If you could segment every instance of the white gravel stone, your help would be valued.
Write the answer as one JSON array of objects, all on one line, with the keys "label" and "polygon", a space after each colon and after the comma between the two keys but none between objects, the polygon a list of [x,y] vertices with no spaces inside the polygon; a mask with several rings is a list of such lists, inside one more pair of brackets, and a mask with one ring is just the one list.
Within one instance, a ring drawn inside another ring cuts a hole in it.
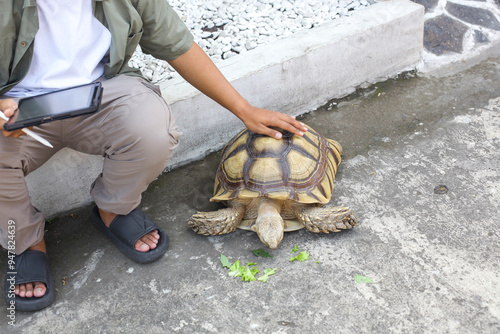
[{"label": "white gravel stone", "polygon": [[239,54],[240,53],[244,51],[246,51],[246,49],[242,46],[235,46],[231,49],[233,50]]},{"label": "white gravel stone", "polygon": [[[193,34],[196,42],[216,63],[254,49],[261,45],[271,42],[280,38],[285,38],[300,30],[310,29],[343,16],[349,16],[354,10],[369,6],[375,0],[169,0],[170,4],[184,21]],[[142,53],[139,47],[129,62],[130,67],[139,68],[144,76],[156,83],[173,78],[177,75],[167,63]]]},{"label": "white gravel stone", "polygon": [[245,45],[246,49],[249,50],[255,49],[258,45],[257,42],[253,41],[247,41]]},{"label": "white gravel stone", "polygon": [[224,52],[223,57],[223,59],[227,59],[237,55],[237,53],[230,51],[226,51],[228,52]]}]

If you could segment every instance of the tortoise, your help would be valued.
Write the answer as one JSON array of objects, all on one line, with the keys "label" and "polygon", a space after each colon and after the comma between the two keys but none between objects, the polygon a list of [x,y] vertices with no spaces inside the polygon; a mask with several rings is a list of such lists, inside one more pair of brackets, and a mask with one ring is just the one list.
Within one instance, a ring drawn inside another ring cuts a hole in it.
[{"label": "tortoise", "polygon": [[213,196],[211,202],[223,202],[227,207],[216,211],[195,213],[187,224],[197,233],[204,235],[216,235],[228,233],[240,228],[256,232],[263,243],[271,249],[276,248],[282,240],[284,232],[297,230],[304,227],[312,232],[319,233],[339,232],[344,229],[349,229],[358,224],[358,220],[350,208],[344,206],[332,207],[322,206],[331,200],[336,171],[341,159],[342,149],[339,143],[331,139],[327,139],[309,127],[302,137],[281,129],[282,139],[278,140],[264,135],[254,133],[247,129],[243,130],[227,143],[222,152],[221,161],[217,170]]}]

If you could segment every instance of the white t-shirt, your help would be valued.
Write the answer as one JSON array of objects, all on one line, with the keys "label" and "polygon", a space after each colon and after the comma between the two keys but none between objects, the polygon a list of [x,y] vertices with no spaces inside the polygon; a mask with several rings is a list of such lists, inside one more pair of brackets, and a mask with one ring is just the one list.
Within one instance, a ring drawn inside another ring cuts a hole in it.
[{"label": "white t-shirt", "polygon": [[29,70],[25,78],[6,94],[12,96],[25,96],[34,95],[53,90],[90,83],[104,74],[104,68],[103,57],[108,53],[111,42],[111,33],[94,16],[92,10],[92,0],[36,0],[39,20],[39,29],[35,37],[33,59]]}]

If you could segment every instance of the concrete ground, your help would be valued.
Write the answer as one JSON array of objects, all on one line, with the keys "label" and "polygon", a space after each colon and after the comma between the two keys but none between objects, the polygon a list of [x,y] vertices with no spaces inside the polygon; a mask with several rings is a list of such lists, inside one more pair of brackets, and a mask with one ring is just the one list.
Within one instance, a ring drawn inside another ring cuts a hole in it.
[{"label": "concrete ground", "polygon": [[[344,148],[343,161],[337,175],[334,197],[330,205],[346,204],[355,211],[361,222],[355,229],[331,235],[317,235],[304,230],[287,233],[278,249],[269,251],[273,258],[255,257],[251,251],[263,247],[255,233],[239,230],[228,235],[207,237],[196,234],[185,224],[196,210],[212,210],[220,207],[208,202],[219,157],[219,152],[160,176],[144,194],[142,207],[170,236],[170,248],[165,257],[150,265],[138,265],[121,254],[89,221],[90,206],[58,216],[46,225],[48,250],[57,291],[54,305],[37,313],[16,313],[16,327],[7,326],[7,307],[1,307],[2,333],[128,333],[144,331],[150,333],[497,333],[500,329],[499,224],[500,212],[500,57],[495,56],[467,70],[441,77],[419,77],[411,73],[375,85],[342,99],[334,100],[302,117],[303,121],[327,137],[338,140]],[[230,277],[218,261],[222,253],[232,262],[257,262],[258,269],[277,268],[277,273],[266,282],[246,282]],[[311,254],[306,262],[289,262],[294,245]],[[5,256],[0,256],[0,267],[5,266]]]}]

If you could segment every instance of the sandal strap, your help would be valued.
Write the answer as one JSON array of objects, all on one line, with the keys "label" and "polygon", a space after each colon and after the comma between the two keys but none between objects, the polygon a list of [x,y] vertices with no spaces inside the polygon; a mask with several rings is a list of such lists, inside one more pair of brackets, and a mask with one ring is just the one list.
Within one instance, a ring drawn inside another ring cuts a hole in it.
[{"label": "sandal strap", "polygon": [[[47,254],[40,251],[31,250],[28,250],[14,257],[15,265],[15,284],[22,284],[36,282],[42,282],[48,285],[49,283],[50,272],[49,271],[49,263]],[[12,270],[7,271],[12,273]]]},{"label": "sandal strap", "polygon": [[160,228],[148,218],[140,209],[136,208],[127,215],[119,215],[112,221],[109,227],[110,231],[122,242],[132,247],[133,248],[139,239],[148,233]]}]

